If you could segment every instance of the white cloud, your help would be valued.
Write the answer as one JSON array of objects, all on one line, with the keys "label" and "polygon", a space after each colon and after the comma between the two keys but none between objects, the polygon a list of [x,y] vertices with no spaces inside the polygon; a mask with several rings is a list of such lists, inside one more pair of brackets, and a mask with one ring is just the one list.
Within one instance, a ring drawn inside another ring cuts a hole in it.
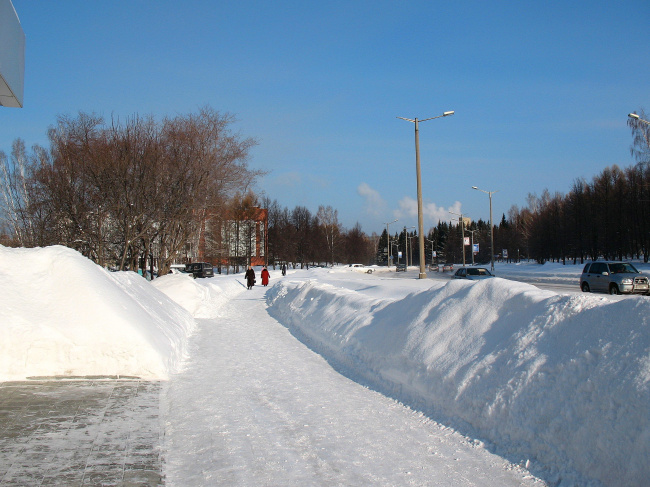
[{"label": "white cloud", "polygon": [[409,217],[413,218],[413,217],[417,218],[417,201],[412,198],[408,197],[404,197],[398,203],[399,208],[394,211],[394,216],[400,220]]},{"label": "white cloud", "polygon": [[[427,203],[423,204],[423,215],[425,230],[429,227],[437,225],[441,221],[449,221],[458,217],[449,212],[461,213],[461,203],[457,201],[451,206],[446,208],[439,206],[434,203]],[[404,197],[398,202],[399,208],[393,212],[395,217],[401,219],[406,219],[408,218],[416,220],[418,215],[417,206],[417,200],[409,197]]]},{"label": "white cloud", "polygon": [[358,194],[365,199],[365,208],[368,213],[374,216],[378,216],[385,213],[386,203],[380,196],[379,192],[370,187],[367,183],[364,182],[359,185],[357,189]]}]

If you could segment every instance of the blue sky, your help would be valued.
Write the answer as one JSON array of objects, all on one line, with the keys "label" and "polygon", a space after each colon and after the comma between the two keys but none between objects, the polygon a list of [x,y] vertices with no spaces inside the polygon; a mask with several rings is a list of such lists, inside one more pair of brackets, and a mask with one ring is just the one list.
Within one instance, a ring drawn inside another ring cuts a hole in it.
[{"label": "blue sky", "polygon": [[555,1],[537,2],[339,1],[71,1],[12,0],[26,35],[24,109],[0,108],[0,149],[8,154],[17,136],[28,144],[47,144],[46,132],[59,115],[88,112],[124,118],[135,114],[161,116],[192,113],[204,105],[236,115],[235,131],[260,142],[251,152],[250,167],[270,171],[260,182],[256,191],[291,209],[300,204],[315,213],[320,205],[332,205],[346,229],[358,222],[366,233],[381,232],[385,222],[400,218],[390,231],[417,225],[414,125],[396,117],[425,119],[453,109],[456,115],[419,124],[425,228],[455,217],[449,210],[488,220],[488,195],[471,189],[472,185],[496,193],[493,197],[495,221],[513,205],[524,207],[528,193],[567,192],[576,178],[590,179],[609,165],[633,165],[629,150],[632,138],[626,123],[628,112],[650,107],[650,64],[648,60],[650,1]]}]

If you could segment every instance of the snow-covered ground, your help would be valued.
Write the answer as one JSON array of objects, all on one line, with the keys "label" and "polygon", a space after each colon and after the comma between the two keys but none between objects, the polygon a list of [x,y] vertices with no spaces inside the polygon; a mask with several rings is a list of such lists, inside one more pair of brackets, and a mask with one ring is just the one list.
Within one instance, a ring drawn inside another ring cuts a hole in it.
[{"label": "snow-covered ground", "polygon": [[[250,292],[244,289],[239,277],[220,279],[217,285],[230,298],[214,319],[200,319],[197,331],[191,339],[189,357],[182,370],[170,378],[161,409],[165,417],[165,485],[178,486],[226,485],[231,486],[426,486],[532,486],[541,484],[526,471],[491,453],[480,444],[379,393],[360,385],[338,373],[320,356],[295,339],[287,329],[268,314],[265,296],[267,289],[256,287]],[[181,281],[184,276],[175,276],[173,281]]]},{"label": "snow-covered ground", "polygon": [[152,293],[152,286],[135,273],[109,273],[73,250],[60,246],[37,249],[13,249],[0,246],[0,380],[13,380],[39,376],[135,376],[145,378],[167,378],[169,373],[180,365],[188,337],[196,323],[190,312],[180,307],[163,293]]},{"label": "snow-covered ground", "polygon": [[[67,248],[25,249],[0,249],[0,380],[19,380],[36,376],[132,376],[167,379],[163,403],[165,413],[167,477],[169,485],[203,485],[212,481],[232,485],[531,485],[537,482],[521,466],[553,485],[644,486],[650,476],[650,298],[637,296],[625,299],[593,294],[558,293],[500,278],[477,282],[406,279],[381,269],[369,275],[351,267],[289,272],[286,278],[271,270],[271,286],[246,291],[240,275],[194,280],[185,275],[169,275],[149,283],[133,273],[109,273]],[[497,275],[576,284],[582,266],[498,264]]]}]

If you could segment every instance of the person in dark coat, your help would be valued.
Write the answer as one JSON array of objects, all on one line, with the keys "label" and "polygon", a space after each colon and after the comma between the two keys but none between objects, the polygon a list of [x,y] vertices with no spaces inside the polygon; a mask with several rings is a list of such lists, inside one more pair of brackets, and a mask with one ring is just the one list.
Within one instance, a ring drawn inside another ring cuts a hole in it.
[{"label": "person in dark coat", "polygon": [[245,274],[245,277],[247,281],[247,284],[248,290],[252,289],[255,283],[255,273],[252,267],[252,266],[249,265],[247,270]]},{"label": "person in dark coat", "polygon": [[286,269],[286,264],[282,264],[282,269],[281,267],[282,272],[282,276],[286,276],[287,268]]},{"label": "person in dark coat", "polygon": [[269,282],[269,279],[270,275],[268,270],[265,266],[261,272],[262,285],[265,286],[267,286]]}]

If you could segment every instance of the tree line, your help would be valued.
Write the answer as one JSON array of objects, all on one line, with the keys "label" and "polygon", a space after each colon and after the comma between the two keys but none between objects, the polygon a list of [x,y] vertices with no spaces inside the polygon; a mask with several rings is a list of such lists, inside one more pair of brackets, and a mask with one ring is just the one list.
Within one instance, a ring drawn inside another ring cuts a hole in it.
[{"label": "tree line", "polygon": [[196,237],[201,214],[207,211],[219,213],[233,194],[253,184],[259,173],[247,167],[248,150],[256,143],[253,139],[239,137],[229,129],[235,118],[206,107],[195,114],[182,115],[157,121],[150,117],[134,116],[123,121],[82,113],[75,117],[61,116],[48,132],[49,148],[35,146],[29,153],[21,139],[14,141],[10,157],[0,151],[0,164],[2,168],[3,244],[30,247],[59,244],[74,248],[100,265],[134,270],[152,266],[155,246],[158,268],[164,272],[189,242]]},{"label": "tree line", "polygon": [[[480,219],[469,223],[452,220],[440,222],[425,235],[425,264],[448,263],[462,264],[464,258],[466,265],[490,263],[491,257],[491,238],[489,222]],[[529,257],[524,221],[516,214],[514,220],[509,222],[503,214],[500,224],[494,225],[494,260],[518,261]],[[406,263],[408,250],[408,265],[419,266],[419,240],[415,231],[411,232],[403,230],[390,235],[392,265],[398,262]],[[388,265],[388,239],[386,229],[378,238],[375,260],[380,265]],[[473,253],[474,245],[478,245],[478,252]],[[465,245],[465,237],[470,244]]]},{"label": "tree line", "polygon": [[[581,178],[575,180],[568,194],[554,193],[545,190],[540,196],[529,194],[526,208],[512,206],[507,215],[503,214],[499,222],[494,224],[494,259],[513,261],[533,259],[541,263],[548,261],[583,263],[588,259],[594,260],[599,258],[623,260],[627,258],[643,259],[647,263],[650,256],[650,126],[642,121],[649,119],[642,109],[638,119],[630,118],[627,122],[634,138],[630,151],[638,163],[623,170],[616,165],[604,169],[589,182]],[[490,223],[479,220],[465,225],[453,221],[440,222],[426,234],[425,253],[427,262],[472,262],[485,264],[491,260]],[[397,231],[390,238],[392,255],[399,251],[406,252],[406,238],[413,255],[413,264],[418,265],[419,247],[415,232]],[[388,260],[388,236],[385,230],[379,238],[376,259],[377,263],[386,264]],[[479,243],[479,252],[472,257],[472,247],[463,245],[463,236],[471,238],[470,243]]]},{"label": "tree line", "polygon": [[[643,259],[647,263],[650,255],[650,167],[646,161],[624,169],[615,165],[605,169],[590,182],[577,178],[568,194],[550,193],[547,189],[539,196],[532,194],[528,195],[528,206],[520,209],[514,205],[494,226],[494,259],[512,261],[531,258],[542,264],[546,261],[580,263],[601,258],[614,260]],[[491,261],[490,223],[479,220],[464,226],[459,222],[441,222],[429,231],[425,241],[426,262],[460,262],[485,264]],[[406,250],[405,239],[409,237],[409,248],[413,255],[413,265],[419,265],[419,248],[416,233],[402,232],[391,235],[392,254]],[[387,238],[385,230],[380,237],[376,259],[378,263],[385,264],[387,260]],[[471,243],[479,244],[479,252],[472,257]],[[470,246],[463,246],[463,235],[470,239]]]},{"label": "tree line", "polygon": [[291,210],[281,205],[275,200],[265,199],[261,205],[268,210],[268,258],[270,266],[285,263],[302,267],[317,264],[354,263],[373,264],[376,244],[375,240],[364,233],[358,223],[351,229],[345,229],[338,220],[338,211],[330,206],[319,206],[318,212],[314,215],[307,207],[297,206]]},{"label": "tree line", "polygon": [[539,197],[531,198],[529,209],[530,244],[531,255],[540,262],[548,260],[582,262],[586,260],[600,258],[622,260],[629,258],[643,258],[647,263],[650,240],[650,171],[647,164],[638,164],[623,170],[615,165],[604,170],[590,182],[580,179],[575,181],[569,193],[565,195],[557,193],[551,195],[547,190]]},{"label": "tree line", "polygon": [[[540,263],[547,261],[581,263],[600,258],[618,260],[633,258],[648,261],[650,254],[650,167],[646,161],[624,169],[615,165],[605,169],[590,182],[576,178],[569,193],[565,195],[558,192],[551,194],[547,189],[539,196],[530,193],[527,200],[528,206],[521,209],[514,205],[494,226],[494,259],[512,261],[532,259]],[[482,220],[474,221],[464,225],[454,220],[440,223],[425,235],[425,250],[426,262],[460,262],[487,264],[491,259],[490,224]],[[390,235],[391,253],[395,257],[400,250],[404,256],[407,248],[406,238],[413,265],[419,265],[419,243],[416,232],[401,231]],[[385,265],[388,259],[388,239],[385,229],[379,239],[376,257],[377,263]],[[478,244],[479,252],[472,256],[472,244]],[[469,240],[470,246],[463,245],[463,236]]]}]

